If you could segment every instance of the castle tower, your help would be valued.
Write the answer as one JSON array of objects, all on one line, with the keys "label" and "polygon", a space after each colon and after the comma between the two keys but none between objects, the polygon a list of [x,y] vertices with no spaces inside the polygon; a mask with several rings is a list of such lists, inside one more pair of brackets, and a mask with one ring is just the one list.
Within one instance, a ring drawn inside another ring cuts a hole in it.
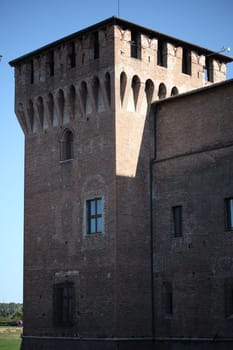
[{"label": "castle tower", "polygon": [[229,58],[186,42],[113,17],[48,45],[10,62],[15,69],[15,111],[25,136],[25,200],[24,239],[24,331],[22,349],[76,349],[114,349],[123,347],[127,349],[137,346],[145,349],[151,345],[154,330],[152,264],[153,247],[151,243],[150,200],[150,162],[153,152],[153,140],[151,136],[150,105],[154,101],[224,80],[226,76],[226,63],[230,62]]}]

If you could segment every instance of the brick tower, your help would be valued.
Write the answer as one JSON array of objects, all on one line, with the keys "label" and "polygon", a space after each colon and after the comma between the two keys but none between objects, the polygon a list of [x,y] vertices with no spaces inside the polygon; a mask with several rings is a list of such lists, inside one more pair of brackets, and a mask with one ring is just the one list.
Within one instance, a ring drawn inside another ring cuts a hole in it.
[{"label": "brick tower", "polygon": [[226,76],[226,63],[231,62],[229,58],[200,47],[117,18],[113,17],[48,45],[10,62],[15,69],[15,109],[17,117],[25,135],[25,200],[24,239],[24,329],[22,350],[51,349],[149,349],[153,345],[154,329],[154,284],[153,277],[154,253],[152,244],[150,162],[153,154],[154,144],[150,106],[152,102],[225,80]]}]

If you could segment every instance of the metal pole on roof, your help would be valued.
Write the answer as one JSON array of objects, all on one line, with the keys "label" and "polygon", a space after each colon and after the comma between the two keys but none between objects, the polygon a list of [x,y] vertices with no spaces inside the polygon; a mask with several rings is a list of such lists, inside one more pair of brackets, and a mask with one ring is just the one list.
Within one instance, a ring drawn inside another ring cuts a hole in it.
[{"label": "metal pole on roof", "polygon": [[118,0],[118,17],[120,17],[120,0]]}]

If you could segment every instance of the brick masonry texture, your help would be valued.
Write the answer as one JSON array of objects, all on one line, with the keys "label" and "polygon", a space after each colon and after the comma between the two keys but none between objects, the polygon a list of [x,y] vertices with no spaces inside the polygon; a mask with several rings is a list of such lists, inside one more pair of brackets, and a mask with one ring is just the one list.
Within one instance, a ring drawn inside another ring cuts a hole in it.
[{"label": "brick masonry texture", "polygon": [[[232,336],[231,319],[226,318],[224,286],[231,283],[232,272],[231,251],[232,240],[231,232],[224,232],[224,199],[233,196],[231,159],[232,155],[231,135],[232,113],[232,81],[226,81],[226,64],[229,58],[119,19],[111,18],[10,62],[15,69],[15,109],[18,120],[25,134],[25,201],[24,246],[24,332],[22,350],[72,349],[77,347],[81,349],[162,349],[201,349],[205,340],[205,349],[230,349]],[[67,328],[54,324],[54,285],[72,281],[74,288],[73,324]],[[95,198],[103,198],[103,233],[87,234],[86,201]],[[183,233],[182,237],[174,237],[172,230],[172,206],[182,205]],[[66,130],[73,134],[71,159],[63,160]],[[205,79],[206,62],[208,55],[212,55],[210,79]],[[184,54],[188,49],[189,74],[182,73]],[[163,67],[158,61],[159,40],[163,42]],[[169,303],[170,313],[165,312]]]}]

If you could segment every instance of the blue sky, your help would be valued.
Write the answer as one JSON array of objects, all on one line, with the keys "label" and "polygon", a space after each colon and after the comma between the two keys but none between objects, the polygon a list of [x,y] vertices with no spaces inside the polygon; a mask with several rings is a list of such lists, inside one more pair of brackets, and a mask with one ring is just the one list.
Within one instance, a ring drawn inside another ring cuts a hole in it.
[{"label": "blue sky", "polygon": [[[14,113],[14,73],[8,62],[42,46],[114,15],[118,16],[118,11],[121,18],[218,52],[223,47],[232,47],[231,52],[227,54],[233,57],[233,26],[232,22],[233,0],[198,0],[194,1],[180,0],[119,0],[119,8],[117,0],[39,0],[0,0],[0,54],[4,56],[0,64],[0,116],[2,133],[0,139],[1,158],[0,189],[0,302],[22,302],[23,268],[23,231],[24,137]],[[233,63],[228,66],[228,78],[233,78]]]}]

